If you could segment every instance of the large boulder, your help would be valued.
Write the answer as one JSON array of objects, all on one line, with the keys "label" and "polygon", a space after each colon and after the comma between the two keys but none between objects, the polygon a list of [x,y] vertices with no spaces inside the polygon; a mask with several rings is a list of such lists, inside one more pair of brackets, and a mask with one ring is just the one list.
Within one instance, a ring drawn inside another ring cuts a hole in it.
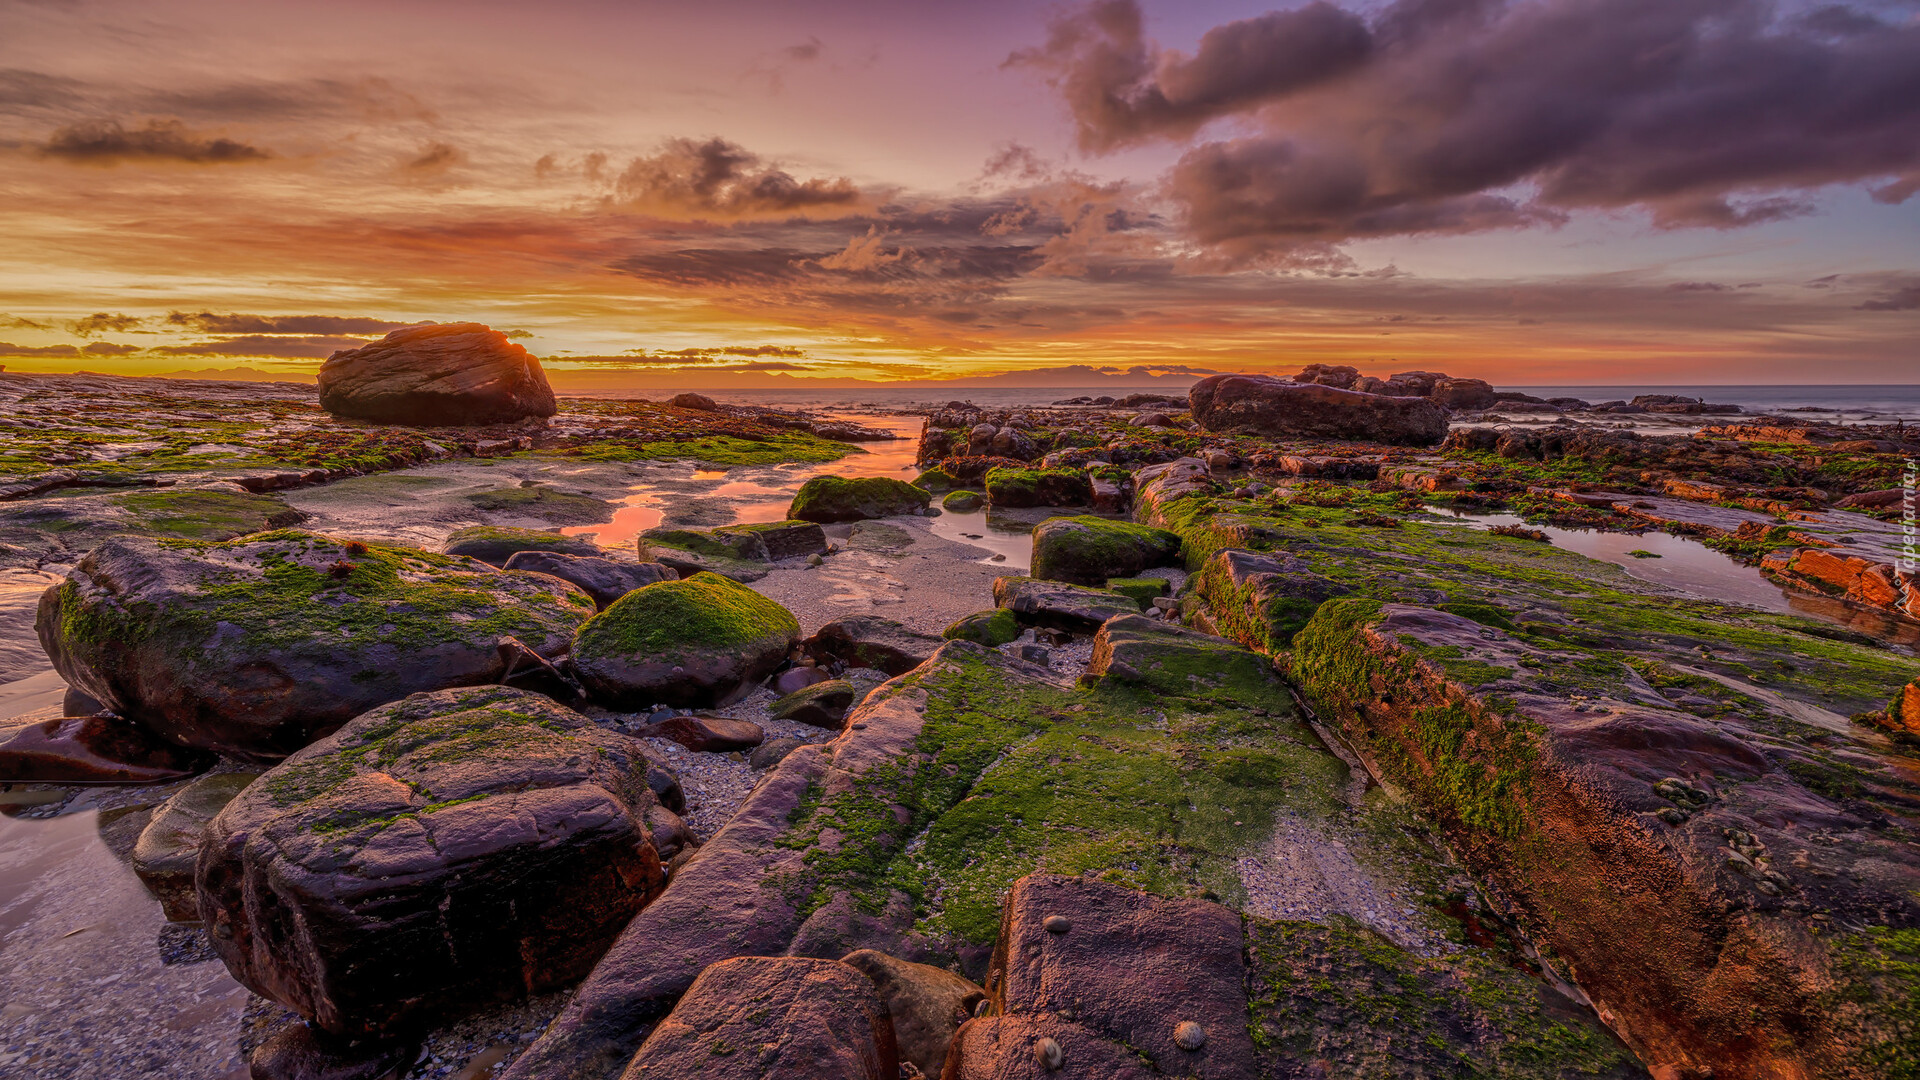
[{"label": "large boulder", "polygon": [[676,571],[659,562],[628,563],[601,557],[573,555],[547,551],[521,551],[506,560],[505,569],[549,574],[578,586],[589,595],[602,610],[627,593],[643,586],[678,578]]},{"label": "large boulder", "polygon": [[666,1018],[654,1029],[622,1075],[624,1080],[899,1080],[900,1065],[891,1016],[873,981],[858,969],[835,960],[745,956],[716,963],[704,970]]},{"label": "large boulder", "polygon": [[1086,472],[1076,468],[1045,469],[998,467],[988,471],[984,479],[989,502],[996,508],[1026,508],[1042,506],[1081,506],[1091,503],[1091,490]]},{"label": "large boulder", "polygon": [[423,693],[368,712],[269,771],[233,799],[208,825],[195,874],[199,911],[219,955],[236,979],[259,995],[284,1003],[325,1032],[350,1037],[387,1037],[478,1007],[556,989],[584,976],[623,927],[665,884],[664,862],[687,840],[683,823],[657,802],[647,776],[660,768],[640,741],[608,731],[539,695],[500,686]]},{"label": "large boulder", "polygon": [[683,580],[662,582],[631,592],[581,626],[571,649],[574,670],[592,698],[610,707],[632,711],[658,704],[684,708],[710,708],[729,702],[775,671],[799,639],[799,623],[785,607],[741,584],[713,573],[701,572]]},{"label": "large boulder", "polygon": [[1313,571],[1304,561],[1283,552],[1264,554],[1229,547],[1209,558],[1193,581],[1195,591],[1207,602],[1220,632],[1250,648],[1276,653],[1286,649],[1295,634],[1311,619],[1321,603],[1347,591],[1337,583]]},{"label": "large boulder", "polygon": [[87,554],[40,602],[36,630],[54,666],[70,684],[110,709],[175,743],[265,764],[278,760],[371,708],[422,691],[497,682],[510,663],[499,646],[509,636],[547,658],[565,654],[575,630],[593,614],[593,601],[576,587],[549,575],[498,571],[472,559],[287,530],[211,544],[114,537]]},{"label": "large boulder", "polygon": [[859,477],[815,476],[806,481],[796,494],[789,508],[788,518],[819,523],[843,522],[917,513],[931,503],[931,492],[900,480],[888,477]]},{"label": "large boulder", "polygon": [[483,525],[462,528],[449,535],[442,548],[443,553],[475,559],[501,568],[516,555],[525,552],[542,552],[585,557],[599,557],[602,549],[590,540],[549,531],[498,526]]},{"label": "large boulder", "polygon": [[1447,378],[1436,383],[1430,395],[1431,400],[1449,409],[1469,410],[1486,408],[1495,404],[1497,400],[1493,388],[1483,380],[1464,378]]},{"label": "large boulder", "polygon": [[386,423],[429,426],[510,423],[529,417],[550,417],[557,412],[557,402],[538,360],[503,334],[479,323],[450,323],[403,328],[368,346],[334,353],[321,367],[318,377],[321,406],[333,415]]},{"label": "large boulder", "polygon": [[1443,406],[1426,399],[1360,393],[1317,384],[1299,384],[1261,375],[1216,375],[1198,381],[1190,391],[1190,412],[1207,432],[1285,438],[1332,439],[1424,446],[1440,442],[1447,432],[1447,412]]},{"label": "large boulder", "polygon": [[1180,552],[1181,537],[1163,529],[1092,516],[1052,518],[1042,523],[1034,530],[1031,577],[1087,585],[1098,585],[1112,578],[1132,578],[1145,568],[1170,564]]},{"label": "large boulder", "polygon": [[872,668],[893,676],[901,675],[925,662],[941,645],[940,638],[914,631],[899,622],[874,616],[848,616],[825,625],[804,643],[808,654],[818,660],[838,660],[852,667]]}]

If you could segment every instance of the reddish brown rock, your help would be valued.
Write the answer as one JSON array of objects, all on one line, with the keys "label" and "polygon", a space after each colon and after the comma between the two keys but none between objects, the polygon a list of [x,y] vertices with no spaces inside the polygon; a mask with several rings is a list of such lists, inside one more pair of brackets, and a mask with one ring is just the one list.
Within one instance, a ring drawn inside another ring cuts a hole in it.
[{"label": "reddish brown rock", "polygon": [[191,776],[207,768],[216,760],[212,754],[164,741],[147,730],[116,716],[97,715],[52,719],[30,723],[13,730],[0,745],[0,782],[86,785],[159,783]]},{"label": "reddish brown rock", "polygon": [[478,425],[514,422],[527,417],[548,417],[557,413],[557,402],[537,359],[499,332],[479,323],[454,323],[409,327],[393,331],[380,341],[357,349],[336,352],[322,365],[318,377],[321,407],[337,416],[406,425]]},{"label": "reddish brown rock", "polygon": [[1484,409],[1495,404],[1497,399],[1491,386],[1482,380],[1466,378],[1443,378],[1434,385],[1429,395],[1430,400],[1448,409],[1467,410]]},{"label": "reddish brown rock", "polygon": [[722,752],[750,749],[761,744],[765,738],[765,732],[759,725],[748,721],[716,716],[684,715],[673,717],[647,725],[636,732],[638,736],[668,739],[694,751],[705,752]]},{"label": "reddish brown rock", "polygon": [[901,1058],[912,1063],[928,1078],[941,1076],[949,1046],[957,1029],[971,1017],[977,1005],[987,997],[982,988],[961,976],[929,965],[909,962],[871,949],[862,949],[843,956],[840,961],[859,970],[872,980],[891,1016]]},{"label": "reddish brown rock", "polygon": [[242,985],[287,1005],[329,1034],[351,1038],[388,1037],[480,1006],[556,989],[584,975],[628,922],[664,887],[663,862],[687,836],[678,818],[657,804],[647,776],[658,768],[641,741],[613,733],[538,695],[499,686],[421,694],[367,713],[269,771],[226,806],[208,827],[195,874],[199,911],[220,957]]},{"label": "reddish brown rock", "polygon": [[671,1013],[657,1026],[621,1076],[628,1080],[897,1080],[900,1067],[891,1018],[873,983],[859,971],[838,961],[785,957],[743,957],[717,963],[703,971]]},{"label": "reddish brown rock", "polygon": [[781,698],[769,705],[768,712],[772,718],[793,721],[830,730],[840,730],[856,696],[856,689],[852,683],[845,680],[830,680],[809,686]]},{"label": "reddish brown rock", "polygon": [[915,632],[899,622],[874,616],[850,616],[827,624],[802,644],[808,654],[818,660],[838,660],[852,667],[877,669],[891,676],[901,675],[925,662],[941,645],[941,638]]},{"label": "reddish brown rock", "polygon": [[1191,413],[1204,430],[1212,433],[1257,435],[1282,438],[1359,440],[1391,444],[1425,446],[1440,442],[1447,432],[1447,413],[1443,407],[1428,399],[1359,393],[1322,385],[1292,383],[1264,375],[1215,375],[1198,381],[1190,391]]},{"label": "reddish brown rock", "polygon": [[249,1054],[248,1070],[251,1080],[384,1080],[412,1060],[415,1052],[413,1045],[406,1042],[355,1042],[330,1037],[302,1022],[297,1021],[280,1026]]},{"label": "reddish brown rock", "polygon": [[132,868],[159,902],[168,921],[193,922],[200,918],[194,886],[195,867],[207,824],[260,774],[251,771],[207,775],[180,789],[155,810],[132,851]]},{"label": "reddish brown rock", "polygon": [[959,1029],[949,1049],[941,1080],[1153,1080],[1161,1075],[1128,1049],[1072,1021],[1056,1017],[1040,1019],[1012,1016],[991,1016],[969,1021]]},{"label": "reddish brown rock", "polygon": [[519,551],[506,558],[503,569],[543,573],[558,577],[579,587],[594,599],[597,608],[602,610],[632,590],[661,581],[678,579],[677,572],[659,562],[622,562],[607,558],[548,551]]}]

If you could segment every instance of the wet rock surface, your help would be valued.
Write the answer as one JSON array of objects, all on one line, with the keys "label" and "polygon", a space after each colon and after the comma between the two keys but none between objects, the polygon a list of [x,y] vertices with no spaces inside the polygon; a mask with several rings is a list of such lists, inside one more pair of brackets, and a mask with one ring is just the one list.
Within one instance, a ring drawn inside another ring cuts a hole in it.
[{"label": "wet rock surface", "polygon": [[201,772],[214,762],[213,755],[162,740],[151,732],[116,716],[92,716],[50,718],[17,725],[0,725],[0,783],[53,784],[151,784],[186,778]]},{"label": "wet rock surface", "polygon": [[847,666],[872,668],[894,675],[904,674],[928,660],[940,645],[940,638],[917,632],[897,621],[876,616],[853,616],[829,622],[802,644],[809,655],[820,661],[836,661]]},{"label": "wet rock surface", "polygon": [[1180,537],[1165,530],[1089,516],[1050,518],[1034,530],[1033,537],[1032,577],[1083,585],[1099,585],[1113,578],[1134,578],[1146,569],[1172,562],[1180,549]]},{"label": "wet rock surface", "polygon": [[172,922],[198,922],[201,917],[194,885],[194,873],[206,827],[227,804],[259,776],[252,772],[222,772],[202,777],[184,786],[155,808],[131,853],[131,866],[160,904],[165,917]]},{"label": "wet rock surface", "polygon": [[661,563],[627,563],[605,558],[544,551],[520,551],[506,559],[503,569],[549,574],[578,586],[590,596],[601,611],[634,589],[661,581],[677,579],[677,573]]}]

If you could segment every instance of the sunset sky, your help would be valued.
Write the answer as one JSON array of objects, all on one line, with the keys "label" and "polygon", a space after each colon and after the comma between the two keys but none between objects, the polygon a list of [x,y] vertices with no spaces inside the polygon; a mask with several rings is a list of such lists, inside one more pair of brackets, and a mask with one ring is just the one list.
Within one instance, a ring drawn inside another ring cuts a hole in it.
[{"label": "sunset sky", "polygon": [[481,321],[510,332],[554,370],[626,372],[639,383],[751,387],[789,376],[922,379],[1039,368],[1294,371],[1307,362],[1354,363],[1367,373],[1437,369],[1506,385],[1920,382],[1920,0],[1820,4],[1737,0],[1318,0],[1312,3],[1115,0],[1056,6],[1024,2],[491,2],[0,0],[0,363],[14,371],[164,372],[238,367],[310,374],[327,355],[415,321]]}]

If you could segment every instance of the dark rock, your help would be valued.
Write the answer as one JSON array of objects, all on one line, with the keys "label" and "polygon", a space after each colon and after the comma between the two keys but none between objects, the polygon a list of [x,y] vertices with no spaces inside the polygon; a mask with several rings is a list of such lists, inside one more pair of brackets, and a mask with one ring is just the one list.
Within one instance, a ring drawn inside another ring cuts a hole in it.
[{"label": "dark rock", "polygon": [[897,1080],[900,1069],[892,1018],[873,981],[857,969],[837,961],[791,957],[739,957],[709,966],[647,1039],[623,1074],[623,1080]]},{"label": "dark rock", "polygon": [[1029,644],[1020,646],[1019,652],[1021,659],[1044,667],[1050,663],[1051,655],[1048,649],[1036,644]]},{"label": "dark rock", "polygon": [[947,627],[943,633],[945,640],[965,640],[992,648],[1013,641],[1020,635],[1021,629],[1013,613],[1009,609],[999,607],[963,617]]},{"label": "dark rock", "polygon": [[890,477],[861,477],[815,476],[804,483],[794,497],[787,514],[790,519],[824,523],[852,521],[915,513],[931,504],[931,494],[924,489]]},{"label": "dark rock", "polygon": [[713,535],[724,542],[731,537],[751,537],[762,545],[764,552],[763,558],[774,561],[825,553],[829,549],[825,533],[819,524],[810,521],[789,520],[784,521],[732,526],[715,529]]},{"label": "dark rock", "polygon": [[1179,535],[1153,527],[1092,516],[1049,518],[1033,531],[1032,578],[1096,586],[1112,578],[1131,578],[1150,567],[1168,564],[1176,558],[1182,545]]},{"label": "dark rock", "polygon": [[1096,512],[1107,514],[1121,514],[1126,512],[1129,504],[1129,487],[1098,475],[1089,475],[1090,505]]},{"label": "dark rock", "polygon": [[34,783],[75,785],[159,783],[189,777],[213,765],[213,754],[168,742],[132,722],[113,715],[90,715],[31,722],[10,731],[0,743],[0,783]]},{"label": "dark rock", "polygon": [[799,624],[786,608],[739,583],[704,571],[684,580],[657,583],[629,593],[581,626],[569,653],[574,671],[593,699],[615,709],[635,711],[658,703],[685,708],[712,708],[733,700],[779,668],[799,636]]},{"label": "dark rock", "polygon": [[600,557],[601,549],[591,541],[547,531],[493,526],[475,526],[455,530],[442,545],[443,553],[476,559],[496,567],[504,567],[516,554],[531,552],[550,553],[586,557]]},{"label": "dark rock", "polygon": [[1304,369],[1292,378],[1294,382],[1302,384],[1314,384],[1346,389],[1351,388],[1360,377],[1358,370],[1352,366],[1322,364],[1317,363],[1307,365]]},{"label": "dark rock", "polygon": [[665,559],[669,550],[676,550],[707,559],[716,559],[726,561],[769,562],[770,552],[765,542],[758,534],[751,532],[696,529],[673,526],[661,526],[644,530],[638,541],[659,557]]},{"label": "dark rock", "polygon": [[970,512],[978,509],[985,504],[985,497],[980,493],[964,490],[959,490],[948,493],[942,501],[942,508],[956,512]]},{"label": "dark rock", "polygon": [[199,910],[229,971],[248,989],[287,1005],[330,1035],[384,1038],[483,1005],[556,989],[584,975],[623,927],[666,883],[657,839],[684,842],[684,825],[657,802],[643,777],[656,768],[643,742],[607,731],[540,696],[496,686],[423,694],[368,712],[269,771],[226,806],[208,827],[196,874]]},{"label": "dark rock", "polygon": [[1085,506],[1091,501],[1091,491],[1086,473],[1080,469],[1041,469],[1000,467],[990,470],[985,477],[985,485],[989,501],[995,508],[1025,508],[1043,506]]},{"label": "dark rock", "polygon": [[944,458],[938,463],[941,470],[951,476],[957,484],[980,485],[989,471],[996,468],[1024,468],[1025,463],[1016,459],[986,455],[963,455]]},{"label": "dark rock", "polygon": [[691,392],[683,392],[673,396],[668,403],[671,407],[708,412],[717,411],[719,407],[713,399],[702,394]]},{"label": "dark rock", "polygon": [[1163,412],[1145,412],[1132,417],[1128,422],[1131,426],[1157,428],[1173,428],[1178,426],[1168,414]]},{"label": "dark rock", "polygon": [[649,724],[633,733],[637,736],[670,740],[696,752],[724,752],[750,749],[761,744],[765,738],[765,731],[756,723],[732,718],[697,715],[677,715],[666,720]]},{"label": "dark rock", "polygon": [[1139,613],[1140,609],[1136,601],[1124,595],[1063,583],[1041,581],[1027,577],[1005,576],[994,580],[994,599],[1000,607],[1010,610],[1017,621],[1025,625],[1047,626],[1077,633],[1091,633],[1108,619],[1118,615]]},{"label": "dark rock", "polygon": [[258,773],[240,772],[204,776],[180,789],[155,810],[132,851],[132,868],[162,906],[166,919],[177,922],[194,922],[200,919],[194,887],[194,871],[206,826],[227,804],[258,777]]},{"label": "dark rock", "polygon": [[1136,601],[1143,610],[1151,608],[1154,598],[1168,596],[1171,585],[1169,578],[1138,577],[1136,578],[1110,578],[1105,583],[1106,590],[1130,597]]},{"label": "dark rock", "polygon": [[940,647],[941,639],[914,631],[899,622],[874,616],[850,616],[827,624],[803,643],[807,653],[817,661],[838,660],[852,667],[874,668],[892,676],[901,675],[925,662]]},{"label": "dark rock", "polygon": [[507,671],[499,640],[513,636],[543,656],[560,656],[594,604],[579,588],[547,575],[496,571],[474,560],[285,530],[211,544],[167,545],[131,537],[112,538],[91,552],[42,599],[36,628],[54,666],[74,687],[168,740],[255,762],[275,761],[370,708],[421,691],[495,682]]},{"label": "dark rock", "polygon": [[810,686],[830,680],[831,675],[819,667],[809,667],[801,666],[782,671],[769,684],[775,694],[784,697]]},{"label": "dark rock", "polygon": [[280,1025],[250,1053],[248,1069],[251,1080],[384,1080],[411,1062],[416,1052],[412,1043],[401,1041],[355,1041],[332,1037],[300,1021]]},{"label": "dark rock", "polygon": [[776,765],[789,754],[800,747],[809,745],[805,740],[794,738],[777,738],[767,740],[753,750],[748,757],[749,767],[756,771],[764,771]]},{"label": "dark rock", "polygon": [[575,584],[593,598],[598,609],[602,610],[631,590],[661,581],[677,579],[677,572],[659,562],[628,563],[602,557],[573,555],[547,551],[521,551],[506,559],[504,569],[549,574]]},{"label": "dark rock", "polygon": [[806,687],[775,701],[768,706],[769,716],[775,719],[793,721],[830,730],[840,730],[856,696],[856,689],[852,683],[844,680],[833,680]]},{"label": "dark rock", "polygon": [[1431,400],[1447,408],[1456,410],[1483,409],[1493,405],[1496,400],[1492,387],[1481,379],[1449,378],[1441,381],[1434,386],[1430,396]]},{"label": "dark rock", "polygon": [[953,1035],[987,996],[981,987],[954,973],[933,966],[905,961],[876,950],[862,949],[843,956],[840,961],[860,971],[873,981],[891,1016],[900,1057],[916,1066],[926,1078],[938,1078],[941,1074]]},{"label": "dark rock", "polygon": [[1267,437],[1360,440],[1392,444],[1426,446],[1440,442],[1447,433],[1446,410],[1431,400],[1358,393],[1328,386],[1291,384],[1265,375],[1218,375],[1199,380],[1190,391],[1191,413],[1206,432],[1259,435]]},{"label": "dark rock", "polygon": [[415,425],[473,425],[509,423],[528,417],[552,417],[557,411],[556,399],[536,358],[502,334],[478,323],[455,323],[402,328],[391,332],[380,341],[357,349],[335,352],[321,367],[318,378],[321,406],[333,415],[389,423]]},{"label": "dark rock", "polygon": [[91,697],[68,686],[63,696],[62,707],[63,715],[67,717],[89,716],[105,711],[103,706]]}]

